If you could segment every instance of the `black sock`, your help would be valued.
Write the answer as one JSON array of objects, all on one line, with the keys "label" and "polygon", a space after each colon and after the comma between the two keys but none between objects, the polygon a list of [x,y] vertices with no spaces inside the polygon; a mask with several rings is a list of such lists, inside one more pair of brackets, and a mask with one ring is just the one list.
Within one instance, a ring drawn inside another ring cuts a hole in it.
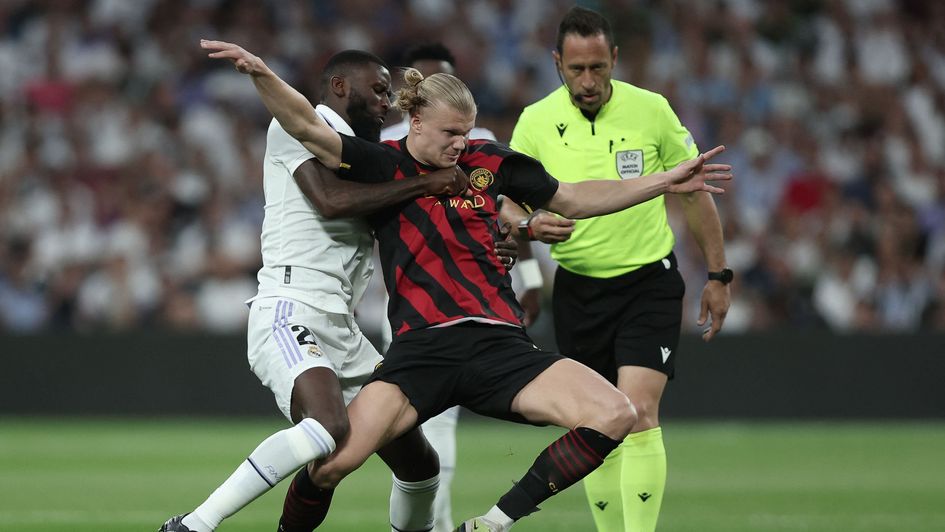
[{"label": "black sock", "polygon": [[580,427],[567,433],[543,450],[523,478],[499,500],[497,507],[512,519],[517,520],[537,510],[537,505],[556,493],[565,489],[582,479],[601,464],[603,460],[620,442],[612,439],[590,428]]},{"label": "black sock", "polygon": [[301,468],[293,479],[289,487],[284,501],[283,512],[280,518],[278,532],[310,532],[319,526],[324,520],[328,512],[334,490],[320,488],[311,483],[307,466]]}]

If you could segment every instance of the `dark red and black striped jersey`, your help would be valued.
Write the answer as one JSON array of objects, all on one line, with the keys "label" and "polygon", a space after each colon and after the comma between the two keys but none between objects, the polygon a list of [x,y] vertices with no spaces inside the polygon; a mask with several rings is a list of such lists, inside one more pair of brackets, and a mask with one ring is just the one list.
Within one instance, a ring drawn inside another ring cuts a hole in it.
[{"label": "dark red and black striped jersey", "polygon": [[[383,210],[369,217],[379,244],[381,267],[390,299],[388,315],[394,333],[468,320],[474,320],[522,326],[523,312],[512,289],[508,273],[495,254],[494,243],[499,237],[497,198],[501,194],[531,210],[545,205],[557,192],[558,182],[546,172],[538,161],[491,141],[472,140],[457,164],[469,177],[472,196],[420,197]],[[406,179],[435,170],[416,161],[406,150],[405,140],[374,143],[354,137],[342,136],[342,164],[338,176],[360,182],[379,182],[395,179]]]}]

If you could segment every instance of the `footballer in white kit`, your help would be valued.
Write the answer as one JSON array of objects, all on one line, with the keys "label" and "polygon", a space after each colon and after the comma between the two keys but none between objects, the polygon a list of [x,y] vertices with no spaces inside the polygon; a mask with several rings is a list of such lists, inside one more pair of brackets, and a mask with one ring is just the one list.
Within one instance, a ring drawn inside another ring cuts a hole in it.
[{"label": "footballer in white kit", "polygon": [[[258,294],[248,302],[251,306],[248,328],[248,359],[253,372],[273,392],[280,411],[291,421],[290,402],[296,377],[308,369],[319,366],[332,368],[338,376],[347,405],[382,358],[354,321],[353,310],[363,294],[372,273],[373,237],[367,224],[359,218],[327,219],[315,209],[292,177],[299,165],[312,158],[312,154],[273,119],[268,130],[264,172],[265,213],[261,238],[263,265],[258,274]],[[339,133],[354,136],[352,128],[329,107],[319,103],[315,111]]]}]

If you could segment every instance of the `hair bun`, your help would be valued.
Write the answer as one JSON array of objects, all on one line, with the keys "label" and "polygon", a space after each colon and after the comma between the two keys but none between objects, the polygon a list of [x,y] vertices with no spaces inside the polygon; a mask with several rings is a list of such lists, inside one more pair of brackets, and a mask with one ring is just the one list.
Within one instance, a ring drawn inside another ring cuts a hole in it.
[{"label": "hair bun", "polygon": [[404,72],[404,80],[409,86],[414,87],[418,85],[424,78],[423,74],[418,70],[414,68],[407,68]]}]

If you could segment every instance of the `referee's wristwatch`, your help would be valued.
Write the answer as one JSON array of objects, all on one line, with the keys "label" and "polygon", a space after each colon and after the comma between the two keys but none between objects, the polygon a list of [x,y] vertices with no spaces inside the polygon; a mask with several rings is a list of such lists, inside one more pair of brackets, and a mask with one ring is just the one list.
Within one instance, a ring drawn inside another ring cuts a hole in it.
[{"label": "referee's wristwatch", "polygon": [[530,220],[534,217],[535,213],[534,212],[529,216],[521,220],[517,225],[517,229],[519,237],[523,239],[532,241],[536,240],[534,233],[530,226]]},{"label": "referee's wristwatch", "polygon": [[712,281],[712,280],[721,282],[723,285],[727,285],[733,281],[734,277],[734,273],[731,269],[727,268],[723,268],[722,270],[716,272],[710,271],[707,276],[708,280]]}]

